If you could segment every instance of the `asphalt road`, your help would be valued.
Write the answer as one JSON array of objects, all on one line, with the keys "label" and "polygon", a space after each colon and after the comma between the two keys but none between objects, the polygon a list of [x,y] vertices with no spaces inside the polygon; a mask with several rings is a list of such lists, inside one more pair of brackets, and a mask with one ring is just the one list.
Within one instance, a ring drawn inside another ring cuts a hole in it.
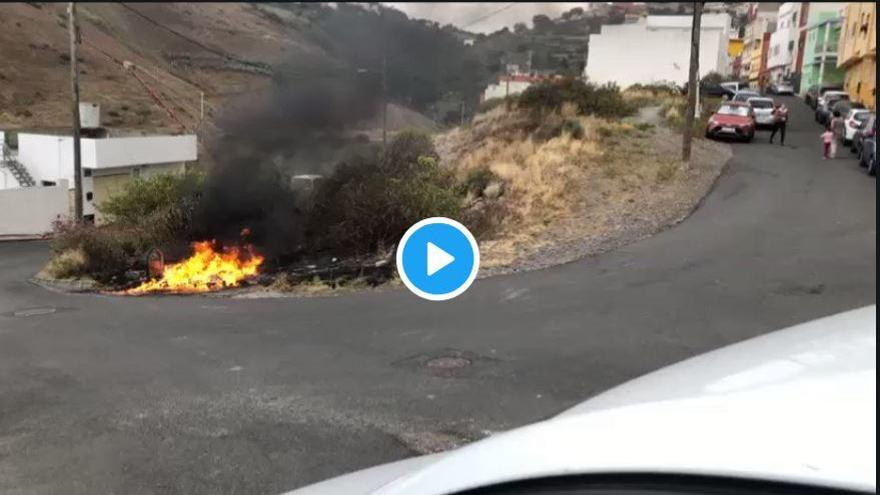
[{"label": "asphalt road", "polygon": [[[47,258],[43,243],[0,243],[0,493],[275,493],[347,471],[412,455],[414,451],[542,419],[622,381],[698,353],[805,320],[875,303],[876,246],[875,184],[844,150],[841,159],[822,162],[818,128],[805,105],[792,99],[789,147],[769,146],[764,132],[752,144],[735,144],[734,159],[704,204],[685,222],[656,236],[603,255],[542,271],[478,280],[465,295],[446,303],[423,302],[402,289],[331,298],[250,300],[197,297],[122,297],[57,294],[26,282]],[[472,365],[450,369],[426,366],[432,356],[466,357]],[[55,313],[14,316],[14,310],[48,307]]]}]

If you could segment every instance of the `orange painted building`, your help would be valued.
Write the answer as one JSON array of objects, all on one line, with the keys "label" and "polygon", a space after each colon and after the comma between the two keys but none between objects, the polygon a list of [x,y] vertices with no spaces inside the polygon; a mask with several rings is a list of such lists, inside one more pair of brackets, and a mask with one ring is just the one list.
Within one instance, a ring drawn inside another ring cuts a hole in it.
[{"label": "orange painted building", "polygon": [[872,109],[876,108],[876,3],[868,3],[854,2],[847,4],[842,13],[843,17],[838,52],[838,67],[843,68],[845,72],[844,79],[844,88],[853,100],[859,102]]}]

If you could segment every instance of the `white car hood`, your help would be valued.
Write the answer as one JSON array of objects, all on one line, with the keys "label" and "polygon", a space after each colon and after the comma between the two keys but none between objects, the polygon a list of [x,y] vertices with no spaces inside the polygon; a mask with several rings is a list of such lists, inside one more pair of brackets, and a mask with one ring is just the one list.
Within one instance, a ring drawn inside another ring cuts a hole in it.
[{"label": "white car hood", "polygon": [[791,482],[876,492],[876,307],[872,306],[811,322],[709,353],[663,369],[606,392],[551,419],[489,438],[444,454],[407,460],[355,473],[292,492],[297,495],[398,494],[439,495],[509,481],[575,474],[604,473],[661,473],[726,476]]}]

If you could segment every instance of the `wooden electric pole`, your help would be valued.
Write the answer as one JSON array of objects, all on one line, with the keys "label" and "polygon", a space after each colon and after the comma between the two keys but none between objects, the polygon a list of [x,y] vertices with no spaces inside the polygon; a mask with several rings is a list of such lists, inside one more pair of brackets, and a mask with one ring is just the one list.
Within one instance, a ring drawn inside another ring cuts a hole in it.
[{"label": "wooden electric pole", "polygon": [[77,45],[79,41],[79,33],[76,18],[76,2],[70,2],[68,6],[68,23],[70,42],[70,55],[72,102],[73,126],[73,137],[74,195],[74,219],[77,224],[81,224],[83,220],[83,201],[81,159],[80,128],[79,95],[77,54]]},{"label": "wooden electric pole", "polygon": [[685,125],[683,134],[682,151],[682,160],[686,163],[690,161],[696,105],[697,99],[700,91],[698,79],[699,63],[699,51],[701,24],[702,2],[694,2],[693,14],[691,44],[688,90],[688,99],[685,114]]},{"label": "wooden electric pole", "polygon": [[382,70],[382,146],[383,152],[385,151],[387,142],[387,109],[388,105],[387,90],[387,57],[383,49]]}]

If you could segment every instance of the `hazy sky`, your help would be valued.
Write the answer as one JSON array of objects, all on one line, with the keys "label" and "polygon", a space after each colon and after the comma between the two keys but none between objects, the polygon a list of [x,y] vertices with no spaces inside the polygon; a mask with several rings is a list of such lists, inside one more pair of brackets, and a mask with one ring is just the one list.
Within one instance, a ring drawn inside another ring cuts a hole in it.
[{"label": "hazy sky", "polygon": [[[518,22],[524,22],[530,26],[532,17],[538,14],[543,14],[554,17],[577,6],[587,9],[590,2],[572,3],[559,2],[545,3],[427,3],[382,2],[386,5],[399,9],[412,18],[428,19],[443,24],[451,24],[472,32],[485,33],[493,32],[506,26],[511,27]],[[486,15],[485,19],[479,20]]]}]

